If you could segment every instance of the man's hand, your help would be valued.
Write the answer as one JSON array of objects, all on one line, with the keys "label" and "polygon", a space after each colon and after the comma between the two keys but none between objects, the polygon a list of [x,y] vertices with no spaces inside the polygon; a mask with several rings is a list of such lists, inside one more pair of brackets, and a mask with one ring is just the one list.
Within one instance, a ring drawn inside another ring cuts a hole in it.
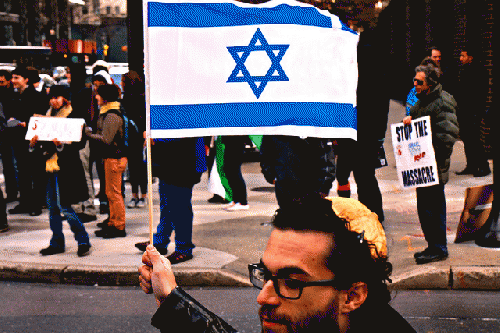
[{"label": "man's hand", "polygon": [[148,245],[145,252],[142,257],[142,261],[144,264],[139,269],[140,276],[139,277],[140,285],[144,292],[149,294],[154,292],[158,307],[177,285],[171,266],[170,262],[155,249],[153,245]]},{"label": "man's hand", "polygon": [[411,116],[407,116],[403,118],[403,123],[406,125],[410,125],[412,120],[412,117]]}]

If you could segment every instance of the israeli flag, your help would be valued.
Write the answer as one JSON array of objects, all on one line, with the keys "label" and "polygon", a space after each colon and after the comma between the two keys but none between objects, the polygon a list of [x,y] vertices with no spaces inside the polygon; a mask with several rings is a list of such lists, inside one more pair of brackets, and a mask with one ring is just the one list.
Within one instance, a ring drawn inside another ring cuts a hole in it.
[{"label": "israeli flag", "polygon": [[356,138],[357,123],[356,114],[357,61],[356,50],[359,36],[340,22],[337,17],[310,5],[290,0],[274,0],[257,5],[228,0],[177,1],[171,0],[158,0],[145,2],[146,74],[150,126],[152,138],[222,135],[253,135],[272,134],[334,138]]}]

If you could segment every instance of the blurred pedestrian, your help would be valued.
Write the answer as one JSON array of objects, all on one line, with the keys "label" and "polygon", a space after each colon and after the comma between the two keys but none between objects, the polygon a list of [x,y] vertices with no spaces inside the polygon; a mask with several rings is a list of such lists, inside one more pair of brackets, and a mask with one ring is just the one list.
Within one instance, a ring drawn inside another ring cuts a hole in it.
[{"label": "blurred pedestrian", "polygon": [[[88,234],[71,205],[86,199],[88,195],[83,168],[79,156],[79,151],[83,142],[61,142],[55,138],[52,142],[46,141],[38,141],[36,134],[30,141],[30,150],[34,156],[33,159],[39,159],[43,161],[46,181],[47,205],[49,209],[49,218],[52,235],[49,246],[39,251],[43,255],[52,255],[65,252],[65,241],[61,213],[64,215],[73,232],[78,245],[77,255],[81,257],[88,254],[91,247]],[[51,106],[46,115],[50,117],[73,118],[69,88],[64,86],[53,86],[49,95]]]},{"label": "blurred pedestrian", "polygon": [[[193,258],[193,250],[195,246],[192,241],[193,220],[192,199],[193,186],[200,181],[202,173],[206,171],[206,155],[203,138],[181,138],[179,139],[156,139],[152,147],[153,175],[159,178],[160,207],[160,222],[157,227],[157,231],[153,237],[153,244],[161,254],[166,255],[172,232],[175,232],[175,251],[167,257],[173,265]],[[140,242],[135,245],[141,252],[145,250],[149,242]]]},{"label": "blurred pedestrian", "polygon": [[[0,135],[0,153],[2,160],[6,198],[6,202],[10,202],[18,200],[18,173],[15,161],[12,142],[9,138],[8,130],[5,127]],[[0,104],[2,104],[2,111],[6,122],[11,116],[13,99],[15,92],[11,80],[12,76],[10,72],[6,70],[0,70]]]},{"label": "blurred pedestrian", "polygon": [[8,140],[12,142],[15,159],[17,163],[19,182],[20,204],[9,210],[9,214],[15,214],[28,213],[32,216],[39,216],[42,212],[42,200],[45,196],[45,185],[40,174],[42,168],[37,165],[38,161],[31,161],[29,153],[29,142],[25,140],[27,130],[27,126],[31,117],[35,114],[45,114],[47,107],[43,98],[34,88],[30,81],[34,77],[33,72],[24,67],[17,67],[12,73],[12,83],[17,92],[14,94],[7,122],[7,129],[6,133]]},{"label": "blurred pedestrian", "polygon": [[469,48],[461,50],[460,60],[461,64],[459,68],[458,80],[455,97],[458,106],[457,113],[457,117],[460,128],[460,137],[464,145],[464,151],[466,159],[466,168],[456,174],[461,175],[471,174],[475,177],[483,177],[489,175],[491,172],[486,154],[481,139],[481,123],[485,115],[486,105],[486,97],[488,89],[488,78],[484,68],[480,65],[479,60],[474,58],[474,49]]},{"label": "blurred pedestrian", "polygon": [[242,175],[241,168],[243,161],[243,157],[245,146],[248,136],[222,136],[222,142],[224,145],[224,158],[223,167],[224,173],[232,193],[232,201],[224,207],[228,211],[234,211],[247,210],[249,209],[246,185]]},{"label": "blurred pedestrian", "polygon": [[[139,137],[129,138],[128,159],[129,177],[129,181],[131,185],[132,197],[127,206],[129,208],[144,208],[147,195],[147,167],[143,157],[143,152],[145,140],[144,136],[140,135]],[[123,93],[122,104],[127,115],[137,126],[141,134],[146,131],[146,122],[145,118],[146,114],[145,87],[144,82],[136,71],[130,71],[123,75],[121,83]]]},{"label": "blurred pedestrian", "polygon": [[262,172],[266,180],[270,183],[275,185],[275,192],[277,201],[280,208],[286,207],[293,204],[297,199],[306,197],[320,193],[322,197],[327,197],[335,179],[335,157],[333,149],[328,139],[316,138],[309,137],[305,138],[290,136],[274,136],[270,135],[263,137],[260,154]]},{"label": "blurred pedestrian", "polygon": [[440,70],[431,64],[420,66],[415,69],[414,83],[419,101],[410,109],[410,115],[403,119],[404,124],[409,125],[411,120],[426,116],[430,116],[431,121],[432,139],[438,170],[439,184],[426,187],[420,187],[416,189],[417,201],[417,209],[420,222],[428,247],[423,251],[415,253],[414,257],[417,264],[423,264],[431,262],[445,260],[448,256],[446,232],[446,203],[444,186],[448,181],[449,177],[450,159],[454,144],[458,137],[459,130],[456,115],[456,103],[453,97],[445,91],[439,82]]},{"label": "blurred pedestrian", "polygon": [[105,183],[105,189],[109,204],[109,219],[101,230],[96,231],[96,236],[106,238],[126,237],[125,224],[125,207],[121,189],[122,185],[122,177],[127,165],[126,149],[124,139],[124,126],[119,99],[119,91],[116,85],[105,84],[98,88],[96,98],[100,107],[96,133],[92,133],[92,129],[86,128],[85,132],[87,136],[97,144],[96,148],[102,158],[104,163]]},{"label": "blurred pedestrian", "polygon": [[[369,209],[377,214],[380,222],[384,222],[384,216],[382,196],[375,173],[377,169],[388,165],[385,156],[384,143],[387,127],[390,99],[388,91],[389,81],[384,70],[384,53],[378,45],[379,41],[375,30],[366,30],[361,35],[358,47],[358,70],[359,74],[357,92],[357,141],[348,139],[338,140],[337,171],[338,190],[339,196],[350,197],[349,177],[352,171],[356,182],[358,199],[362,203]],[[377,78],[378,84],[373,85],[373,78]],[[372,66],[376,62],[379,66]]]}]

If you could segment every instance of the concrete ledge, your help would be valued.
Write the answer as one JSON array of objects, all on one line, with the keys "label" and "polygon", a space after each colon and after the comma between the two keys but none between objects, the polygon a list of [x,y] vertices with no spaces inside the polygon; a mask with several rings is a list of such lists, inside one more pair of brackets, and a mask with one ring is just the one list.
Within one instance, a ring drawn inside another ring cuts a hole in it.
[{"label": "concrete ledge", "polygon": [[182,270],[174,270],[174,274],[176,278],[177,283],[182,286],[213,286],[248,287],[252,285],[248,279],[232,272],[222,270],[192,269],[184,269]]},{"label": "concrete ledge", "polygon": [[500,290],[500,268],[495,266],[454,266],[452,269],[452,288],[458,290],[462,289],[495,290]]},{"label": "concrete ledge", "polygon": [[444,268],[439,268],[431,266],[422,266],[405,273],[392,277],[392,282],[389,286],[389,290],[400,290],[423,289],[450,289],[450,269]]},{"label": "concrete ledge", "polygon": [[0,280],[19,281],[39,282],[48,283],[61,283],[61,275],[67,265],[42,264],[38,263],[22,263],[0,262]]},{"label": "concrete ledge", "polygon": [[115,266],[111,267],[103,266],[87,266],[83,267],[79,266],[68,266],[66,270],[62,272],[61,281],[67,284],[99,285],[102,286],[134,286],[139,285],[139,278],[138,267],[134,266]]}]

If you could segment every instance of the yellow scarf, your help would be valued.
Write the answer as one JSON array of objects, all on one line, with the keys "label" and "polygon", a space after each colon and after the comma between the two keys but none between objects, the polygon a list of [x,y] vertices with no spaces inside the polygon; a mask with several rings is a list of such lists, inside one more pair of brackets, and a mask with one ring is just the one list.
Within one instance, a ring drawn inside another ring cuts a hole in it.
[{"label": "yellow scarf", "polygon": [[[57,153],[54,153],[51,158],[49,158],[46,162],[46,171],[51,173],[59,171],[60,169],[57,162],[58,158]],[[67,105],[58,110],[57,113],[52,117],[56,117],[67,118],[70,113],[72,112],[72,108],[71,105]],[[51,116],[52,112],[52,106],[47,112],[46,116]]]},{"label": "yellow scarf", "polygon": [[100,114],[104,114],[105,113],[111,109],[115,109],[120,110],[120,102],[116,101],[114,102],[109,102],[104,105],[100,107]]}]

